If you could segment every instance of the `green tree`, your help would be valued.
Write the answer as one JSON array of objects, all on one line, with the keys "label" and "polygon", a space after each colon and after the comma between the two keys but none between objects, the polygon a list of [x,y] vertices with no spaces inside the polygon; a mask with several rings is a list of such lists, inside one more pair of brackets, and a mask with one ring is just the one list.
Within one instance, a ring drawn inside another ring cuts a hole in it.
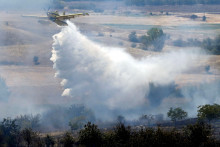
[{"label": "green tree", "polygon": [[147,35],[151,38],[149,39],[154,40],[159,37],[163,35],[163,30],[158,28],[154,28],[150,29],[147,33]]},{"label": "green tree", "polygon": [[174,123],[176,126],[176,121],[179,120],[183,119],[187,117],[187,112],[186,112],[181,108],[180,107],[174,108],[171,107],[167,113],[167,115],[170,119],[171,117],[171,119]]},{"label": "green tree", "polygon": [[126,127],[124,124],[120,123],[118,123],[115,128],[114,131],[114,139],[116,146],[128,146],[131,135],[131,129],[130,127]]},{"label": "green tree", "polygon": [[220,105],[216,104],[211,105],[209,104],[205,104],[207,105],[202,105],[198,106],[198,113],[197,115],[200,120],[202,120],[206,119],[210,122],[215,119],[216,119],[220,118]]},{"label": "green tree", "polygon": [[166,38],[166,34],[164,34],[163,30],[159,28],[151,28],[151,29],[147,31],[147,35],[144,35],[140,37],[140,42],[144,45],[144,49],[149,49],[155,51],[161,51],[163,49],[165,42]]},{"label": "green tree", "polygon": [[81,145],[90,146],[92,147],[93,146],[97,147],[102,145],[103,140],[101,131],[98,129],[97,125],[93,124],[90,123],[92,122],[88,122],[84,127],[84,129],[80,130],[79,135],[79,142]]}]

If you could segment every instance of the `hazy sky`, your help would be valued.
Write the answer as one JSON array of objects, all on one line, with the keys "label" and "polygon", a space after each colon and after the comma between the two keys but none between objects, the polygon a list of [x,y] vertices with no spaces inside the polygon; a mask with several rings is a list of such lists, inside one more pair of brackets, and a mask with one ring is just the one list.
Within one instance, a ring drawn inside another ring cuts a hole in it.
[{"label": "hazy sky", "polygon": [[45,8],[48,8],[50,3],[51,3],[51,0],[0,0],[0,7],[1,9],[10,10],[39,10],[37,9],[41,10]]}]

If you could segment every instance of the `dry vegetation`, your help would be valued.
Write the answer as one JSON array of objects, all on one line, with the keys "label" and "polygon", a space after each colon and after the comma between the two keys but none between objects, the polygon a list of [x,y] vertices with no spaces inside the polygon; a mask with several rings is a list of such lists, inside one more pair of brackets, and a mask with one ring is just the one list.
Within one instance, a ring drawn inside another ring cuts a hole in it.
[{"label": "dry vegetation", "polygon": [[[24,107],[26,103],[30,103],[42,105],[47,105],[64,103],[68,103],[70,99],[66,98],[62,100],[60,97],[62,89],[59,85],[59,80],[53,78],[55,72],[52,68],[52,64],[50,60],[51,53],[52,35],[58,32],[61,29],[54,24],[44,25],[38,23],[38,20],[30,18],[22,18],[21,14],[25,13],[32,14],[43,14],[40,12],[0,12],[0,34],[4,34],[0,36],[0,52],[1,56],[0,61],[0,66],[1,76],[5,79],[12,93],[9,99],[15,102],[22,101]],[[138,10],[137,11],[136,7],[124,8],[121,3],[114,12],[114,14],[112,8],[108,8],[103,14],[97,13],[91,13],[89,17],[82,17],[72,20],[79,27],[80,31],[91,39],[109,46],[116,46],[126,48],[128,52],[136,58],[140,58],[144,56],[151,56],[159,53],[148,51],[144,51],[140,49],[138,43],[135,48],[130,47],[132,43],[128,41],[128,35],[135,30],[139,36],[146,34],[147,29],[139,28],[142,25],[151,26],[156,25],[164,27],[164,32],[170,35],[170,39],[173,40],[180,38],[184,39],[191,38],[196,38],[200,40],[209,37],[213,38],[213,37],[220,33],[220,28],[202,29],[181,29],[185,26],[199,26],[211,24],[218,24],[220,27],[220,14],[214,13],[212,12],[220,12],[219,6],[196,6],[197,10],[193,7],[184,6],[178,7],[158,6],[144,7]],[[189,84],[195,84],[207,81],[212,81],[220,79],[219,70],[220,72],[220,56],[214,55],[205,56],[194,62],[196,63],[193,71],[183,74],[176,78],[176,83],[182,86]],[[167,43],[162,52],[179,49],[167,41]],[[140,13],[144,15],[136,17],[124,14],[127,10],[133,13]],[[207,18],[207,22],[202,22],[200,17],[204,15],[203,10],[213,13],[206,13]],[[34,65],[33,60],[33,56],[38,56],[40,64],[38,65]],[[197,20],[192,20],[187,17],[193,14],[200,16]],[[206,65],[210,65],[210,70],[211,74],[206,73],[204,69]],[[107,8],[107,3],[98,3],[98,7]],[[170,15],[161,14],[159,11],[169,12]],[[23,110],[23,112],[31,110],[31,106]],[[153,12],[156,16],[149,16],[149,12]],[[60,133],[54,133],[54,135],[60,135]],[[74,10],[68,10],[69,13]],[[194,10],[191,12],[185,10]],[[128,29],[125,27],[131,27]]]}]

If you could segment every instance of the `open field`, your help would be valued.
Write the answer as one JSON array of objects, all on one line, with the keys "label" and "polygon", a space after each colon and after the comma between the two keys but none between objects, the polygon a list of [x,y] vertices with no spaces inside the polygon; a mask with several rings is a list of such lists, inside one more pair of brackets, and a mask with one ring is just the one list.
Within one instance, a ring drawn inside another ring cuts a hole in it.
[{"label": "open field", "polygon": [[[52,36],[60,31],[61,28],[52,23],[47,25],[40,24],[37,19],[20,17],[23,13],[28,14],[42,15],[42,12],[20,12],[14,11],[8,12],[4,11],[0,13],[0,33],[2,34],[0,37],[0,69],[1,73],[0,76],[4,78],[11,92],[8,102],[19,103],[24,109],[20,112],[6,112],[5,115],[0,117],[4,117],[8,115],[16,115],[22,113],[31,113],[36,112],[35,109],[37,106],[42,105],[42,112],[47,105],[51,105],[62,104],[67,105],[71,103],[71,98],[65,97],[61,97],[62,92],[62,88],[60,85],[60,79],[54,78],[55,70],[53,70],[51,59]],[[130,16],[123,13],[125,9],[119,8],[113,13],[109,10],[102,14],[98,13],[90,13],[90,16],[76,18],[72,20],[78,27],[80,31],[90,39],[105,45],[126,48],[127,51],[137,59],[148,56],[152,56],[175,50],[182,49],[173,46],[171,42],[179,38],[186,40],[189,38],[194,38],[201,40],[208,37],[212,38],[219,34],[220,34],[220,14],[214,13],[213,12],[220,12],[219,7],[209,6],[207,12],[212,12],[206,14],[207,18],[206,22],[201,21],[201,17],[205,14],[198,10],[191,12],[183,12],[187,7],[181,7],[182,11],[175,7],[175,11],[169,13],[171,15],[160,14],[156,7],[153,7],[147,11],[156,13],[151,17],[147,13],[139,16],[132,16],[132,13],[138,13],[140,12],[133,7],[125,10],[131,12]],[[197,84],[206,81],[208,82],[218,80],[220,79],[220,56],[215,55],[204,55],[194,62],[195,67],[193,71],[185,73],[176,78],[176,83],[180,86],[184,86],[190,84]],[[132,43],[128,41],[128,36],[132,31],[136,31],[138,36],[146,34],[147,30],[155,26],[161,27],[165,33],[169,34],[171,38],[167,42],[162,53],[141,50],[138,43],[135,49],[131,47]],[[35,65],[33,62],[33,56],[39,57],[40,65]],[[197,14],[199,18],[195,20],[192,20],[188,17],[193,14]],[[210,73],[206,73],[204,67],[210,64]],[[166,5],[163,10],[164,11],[168,10]],[[26,104],[33,104],[29,107],[26,107]],[[139,11],[144,11],[144,7]],[[72,9],[67,12],[71,13]],[[32,105],[38,105],[35,107]],[[202,7],[197,9],[202,9]]]}]

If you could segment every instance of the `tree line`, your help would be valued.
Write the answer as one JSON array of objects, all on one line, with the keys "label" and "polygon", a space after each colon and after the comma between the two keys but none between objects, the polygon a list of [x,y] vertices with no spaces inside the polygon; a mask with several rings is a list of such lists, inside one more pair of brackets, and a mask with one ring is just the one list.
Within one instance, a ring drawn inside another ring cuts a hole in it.
[{"label": "tree line", "polygon": [[197,147],[201,146],[206,147],[218,147],[220,144],[216,139],[212,137],[210,125],[206,124],[202,122],[198,122],[195,124],[187,126],[179,130],[175,129],[165,130],[159,126],[155,128],[145,128],[143,127],[138,130],[120,123],[119,123],[111,130],[104,131],[98,128],[98,126],[89,122],[78,133],[78,137],[74,136],[71,132],[67,132],[61,136],[54,137],[48,134],[45,136],[43,136],[29,128],[19,131],[14,123],[10,121],[4,123],[2,127],[4,136],[0,136],[0,146],[17,147],[42,147],[46,146],[48,147],[59,146],[70,147],[74,146],[97,147],[134,147],[132,146],[144,147],[148,146],[155,147],[161,146],[184,147]]},{"label": "tree line", "polygon": [[212,137],[211,129],[210,125],[206,124],[202,122],[198,122],[195,124],[189,125],[179,130],[175,129],[165,130],[159,126],[154,128],[141,127],[140,129],[135,129],[129,126],[125,126],[123,123],[118,123],[114,128],[110,130],[104,131],[98,128],[98,126],[89,122],[79,131],[77,136],[72,134],[71,132],[67,132],[61,136],[52,136],[48,134],[45,136],[40,135],[38,132],[34,131],[30,128],[26,128],[20,131],[14,121],[11,121],[10,119],[6,119],[1,123],[0,142],[0,146],[15,147],[48,147],[59,146],[70,147],[74,146],[97,147],[134,147],[132,146],[144,147],[148,146],[155,147],[161,146],[184,147],[197,147],[201,146],[206,147],[218,147],[220,144],[216,139]]},{"label": "tree line", "polygon": [[[165,130],[159,124],[157,127],[137,126],[125,126],[122,116],[118,117],[118,123],[114,126],[110,128],[104,129],[99,129],[98,126],[90,122],[84,123],[84,127],[81,128],[77,131],[71,128],[72,130],[63,134],[59,136],[43,135],[39,133],[37,129],[39,120],[39,115],[33,116],[17,117],[16,119],[6,118],[1,122],[0,127],[0,146],[15,147],[41,147],[45,146],[50,147],[57,146],[72,147],[73,145],[77,146],[81,146],[92,147],[90,146],[100,147],[113,146],[124,147],[137,146],[141,147],[150,146],[155,147],[160,146],[197,147],[201,146],[206,147],[216,147],[220,145],[220,142],[216,140],[213,136],[210,121],[220,118],[220,105],[216,104],[211,105],[207,104],[198,107],[198,120],[196,123],[185,126],[180,129],[173,127]],[[187,113],[182,108],[178,107],[179,108],[170,108],[167,114],[169,118],[173,121],[181,120],[187,118]],[[25,121],[28,125],[25,127],[21,120],[27,119],[28,117],[29,123]],[[143,120],[148,119],[148,116],[144,115],[140,117]],[[74,132],[77,132],[77,135],[74,135]],[[207,119],[209,123],[205,123]]]}]

